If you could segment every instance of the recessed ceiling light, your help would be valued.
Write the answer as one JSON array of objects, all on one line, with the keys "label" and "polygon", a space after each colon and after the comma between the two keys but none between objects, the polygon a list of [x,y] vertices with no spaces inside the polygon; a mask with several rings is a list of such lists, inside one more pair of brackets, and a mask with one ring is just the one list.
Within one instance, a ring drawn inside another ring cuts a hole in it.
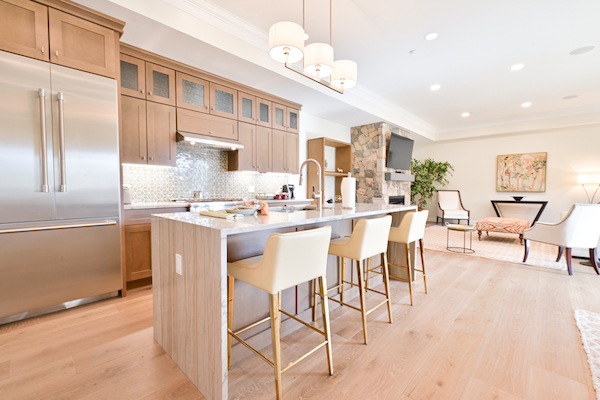
[{"label": "recessed ceiling light", "polygon": [[518,63],[520,64],[516,64],[512,66],[511,65],[511,70],[516,71],[522,69],[524,66],[524,64],[522,64]]},{"label": "recessed ceiling light", "polygon": [[532,103],[528,102],[524,102],[526,103],[522,103],[522,107],[527,107],[531,106]]},{"label": "recessed ceiling light", "polygon": [[591,51],[595,49],[595,46],[586,46],[574,50],[569,53],[572,55],[578,55],[586,53]]},{"label": "recessed ceiling light", "polygon": [[465,112],[461,114],[462,117],[466,117],[470,116],[470,113],[469,112]]},{"label": "recessed ceiling light", "polygon": [[309,36],[306,32],[304,35],[304,39],[305,41],[309,39]]},{"label": "recessed ceiling light", "polygon": [[413,50],[409,51],[409,54],[415,54],[416,52],[416,50]]},{"label": "recessed ceiling light", "polygon": [[570,95],[562,98],[566,100],[577,98],[579,96],[577,95]]},{"label": "recessed ceiling light", "polygon": [[432,91],[436,91],[440,89],[442,87],[438,84],[435,84],[430,87],[430,88]]},{"label": "recessed ceiling light", "polygon": [[437,33],[431,33],[427,34],[424,38],[426,38],[424,39],[430,41],[435,39],[439,36],[438,35]]}]

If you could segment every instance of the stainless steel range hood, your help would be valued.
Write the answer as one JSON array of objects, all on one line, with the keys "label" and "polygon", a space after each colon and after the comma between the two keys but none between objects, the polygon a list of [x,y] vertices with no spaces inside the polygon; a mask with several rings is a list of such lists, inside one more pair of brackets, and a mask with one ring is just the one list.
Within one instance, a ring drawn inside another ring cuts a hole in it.
[{"label": "stainless steel range hood", "polygon": [[219,138],[181,131],[177,131],[177,142],[184,141],[200,144],[204,146],[221,150],[237,150],[244,149],[244,145],[237,141],[221,138]]}]

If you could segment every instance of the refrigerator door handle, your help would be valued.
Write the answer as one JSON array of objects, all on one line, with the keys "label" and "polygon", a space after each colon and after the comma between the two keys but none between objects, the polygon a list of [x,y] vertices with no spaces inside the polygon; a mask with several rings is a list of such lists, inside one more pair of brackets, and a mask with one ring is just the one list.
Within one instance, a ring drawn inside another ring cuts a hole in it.
[{"label": "refrigerator door handle", "polygon": [[113,220],[104,220],[106,221],[89,222],[85,223],[67,224],[61,224],[44,226],[30,227],[26,227],[10,229],[0,229],[0,234],[9,233],[27,232],[34,231],[41,231],[63,229],[79,228],[88,227],[102,226],[117,225],[118,222]]},{"label": "refrigerator door handle", "polygon": [[60,189],[61,192],[67,192],[66,177],[65,150],[65,139],[64,116],[64,93],[58,91],[57,95],[58,101],[59,131],[60,169],[61,170]]},{"label": "refrigerator door handle", "polygon": [[47,154],[47,145],[46,122],[46,110],[45,105],[46,93],[44,89],[40,88],[38,91],[40,106],[40,124],[41,146],[42,179],[42,183],[41,192],[49,192],[48,177]]}]

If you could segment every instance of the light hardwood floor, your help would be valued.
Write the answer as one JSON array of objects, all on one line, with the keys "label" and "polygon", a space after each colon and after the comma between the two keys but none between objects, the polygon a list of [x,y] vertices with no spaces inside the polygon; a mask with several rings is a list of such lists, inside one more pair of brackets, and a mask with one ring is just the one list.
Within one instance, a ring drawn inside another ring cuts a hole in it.
[{"label": "light hardwood floor", "polygon": [[[574,275],[528,266],[426,250],[429,294],[423,294],[422,282],[416,286],[415,306],[409,306],[407,284],[392,280],[394,324],[387,323],[387,310],[383,307],[369,315],[369,345],[363,345],[360,313],[343,306],[331,311],[335,375],[328,376],[324,349],[285,373],[283,378],[285,399],[396,399],[400,400],[445,399],[481,400],[486,399],[559,399],[572,400],[595,399],[590,373],[572,312],[579,308],[600,313],[600,279],[590,268],[574,264]],[[177,399],[205,399],[153,339],[151,288],[131,290],[127,298],[115,299],[0,327],[0,399]],[[274,399],[273,369],[253,355],[231,366],[229,389],[231,399]],[[302,328],[283,338],[283,366],[322,339],[318,334],[307,328]],[[376,294],[368,296],[375,302],[379,300]]]}]

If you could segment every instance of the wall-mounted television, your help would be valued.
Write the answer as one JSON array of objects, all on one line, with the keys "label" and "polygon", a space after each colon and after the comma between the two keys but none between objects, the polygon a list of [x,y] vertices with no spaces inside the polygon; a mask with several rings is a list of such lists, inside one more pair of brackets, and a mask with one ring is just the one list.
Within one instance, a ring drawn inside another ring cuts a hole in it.
[{"label": "wall-mounted television", "polygon": [[387,168],[395,169],[410,170],[411,168],[411,163],[414,141],[411,139],[392,133],[388,148],[386,163]]}]

